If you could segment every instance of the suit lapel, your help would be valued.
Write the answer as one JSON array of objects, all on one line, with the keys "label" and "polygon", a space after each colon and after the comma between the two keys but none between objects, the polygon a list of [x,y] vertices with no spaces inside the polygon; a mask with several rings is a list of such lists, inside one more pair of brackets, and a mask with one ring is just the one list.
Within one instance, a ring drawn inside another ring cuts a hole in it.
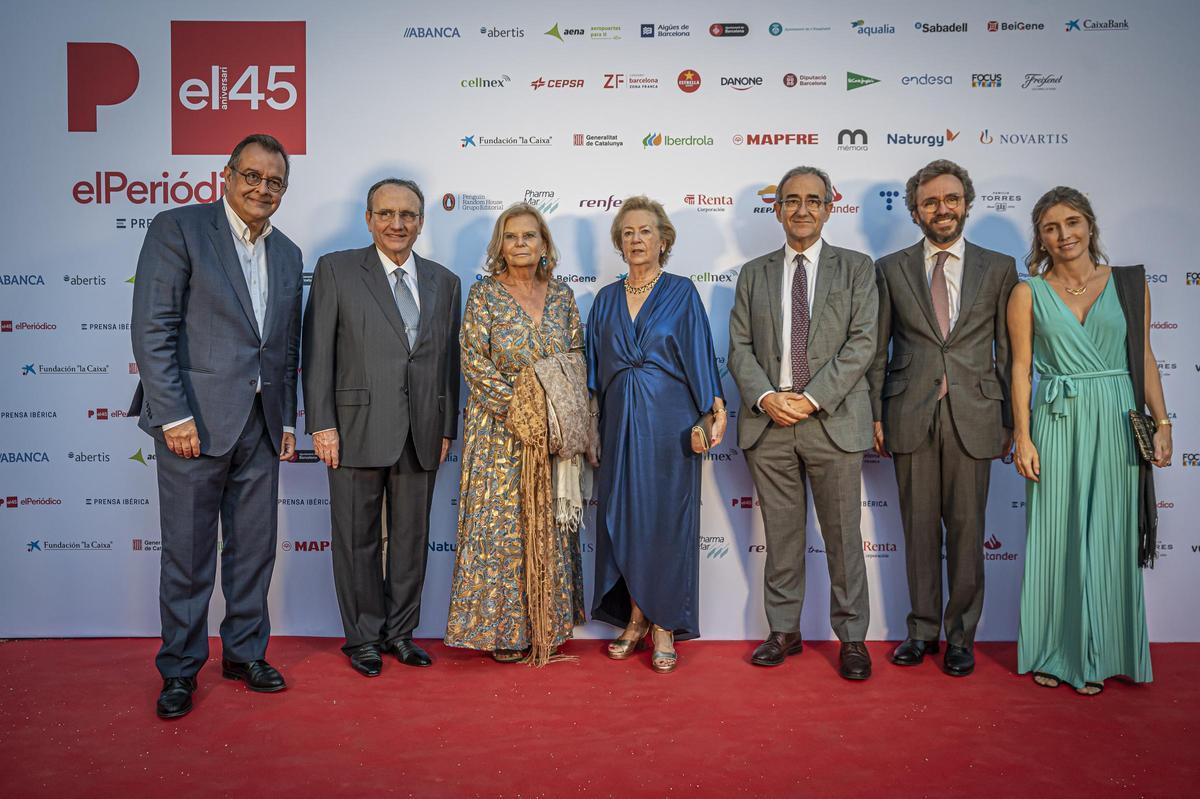
[{"label": "suit lapel", "polygon": [[242,271],[240,259],[233,243],[233,234],[226,214],[224,200],[212,203],[214,214],[209,234],[224,272],[247,318],[251,329],[261,339],[261,334],[258,328],[246,280]]},{"label": "suit lapel", "polygon": [[775,335],[774,339],[778,346],[782,347],[782,293],[783,267],[783,248],[768,256],[765,266],[765,271],[770,313]]},{"label": "suit lapel", "polygon": [[810,318],[808,345],[811,348],[817,327],[816,323],[825,305],[832,286],[837,280],[841,265],[840,259],[835,255],[831,246],[823,242],[819,259]]},{"label": "suit lapel", "polygon": [[427,338],[435,316],[434,310],[437,306],[438,290],[438,282],[433,268],[429,262],[413,253],[412,258],[416,268],[420,314],[419,326],[414,348],[421,346],[422,342]]},{"label": "suit lapel", "polygon": [[265,339],[273,325],[279,309],[279,305],[283,298],[283,285],[285,277],[285,269],[281,258],[275,251],[273,236],[267,236],[264,240],[268,276],[267,291],[267,306],[264,316],[264,328],[261,335]]},{"label": "suit lapel", "polygon": [[942,335],[932,303],[932,298],[928,280],[925,273],[923,241],[905,250],[902,255],[901,269],[919,306],[922,310],[934,334],[941,340]]},{"label": "suit lapel", "polygon": [[965,245],[959,311],[958,317],[951,331],[949,338],[953,338],[961,327],[968,310],[972,307],[975,297],[981,286],[984,270],[982,255],[979,248],[967,241]]},{"label": "suit lapel", "polygon": [[392,288],[386,276],[379,256],[374,245],[370,245],[363,252],[364,256],[360,265],[362,270],[362,278],[366,288],[377,304],[406,350],[408,349],[408,340],[403,320],[396,305]]}]

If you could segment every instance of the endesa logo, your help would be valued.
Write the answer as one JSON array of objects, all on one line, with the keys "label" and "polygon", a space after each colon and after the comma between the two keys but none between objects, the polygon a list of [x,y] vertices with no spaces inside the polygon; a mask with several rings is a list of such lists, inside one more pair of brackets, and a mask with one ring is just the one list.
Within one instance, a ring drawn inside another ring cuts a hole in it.
[{"label": "endesa logo", "polygon": [[278,138],[291,155],[306,153],[306,28],[304,22],[228,22],[171,21],[172,154],[224,155],[249,131],[262,130]]}]

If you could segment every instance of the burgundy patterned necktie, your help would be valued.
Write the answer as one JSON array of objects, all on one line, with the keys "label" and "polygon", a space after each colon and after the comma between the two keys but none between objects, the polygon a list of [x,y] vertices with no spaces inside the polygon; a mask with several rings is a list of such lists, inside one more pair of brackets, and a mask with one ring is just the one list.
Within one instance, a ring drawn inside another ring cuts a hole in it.
[{"label": "burgundy patterned necktie", "polygon": [[[931,295],[937,321],[944,341],[950,335],[950,319],[948,287],[944,269],[945,263],[949,256],[948,251],[940,251],[935,255],[933,272],[931,278]],[[939,400],[948,394],[948,380],[945,372],[941,380],[937,397]]]},{"label": "burgundy patterned necktie", "polygon": [[807,349],[810,325],[810,315],[808,299],[807,274],[805,267],[805,257],[798,254],[794,260],[796,266],[791,289],[791,347],[792,391],[801,392],[807,385],[811,377]]}]

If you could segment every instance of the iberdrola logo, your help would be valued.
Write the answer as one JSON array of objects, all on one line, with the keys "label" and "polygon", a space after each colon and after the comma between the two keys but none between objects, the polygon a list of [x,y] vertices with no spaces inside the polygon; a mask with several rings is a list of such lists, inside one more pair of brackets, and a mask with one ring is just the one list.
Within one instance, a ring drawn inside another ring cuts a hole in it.
[{"label": "iberdrola logo", "polygon": [[644,147],[662,146],[663,142],[663,135],[660,133],[651,132],[643,140]]}]

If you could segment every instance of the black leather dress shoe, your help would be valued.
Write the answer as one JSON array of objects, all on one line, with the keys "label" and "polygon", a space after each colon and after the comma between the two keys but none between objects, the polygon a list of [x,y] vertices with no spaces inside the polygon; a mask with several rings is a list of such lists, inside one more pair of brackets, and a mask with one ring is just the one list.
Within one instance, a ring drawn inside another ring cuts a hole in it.
[{"label": "black leather dress shoe", "polygon": [[913,666],[918,665],[923,661],[925,654],[937,654],[939,650],[939,642],[908,638],[893,650],[891,660],[894,664],[902,666]]},{"label": "black leather dress shoe", "polygon": [[398,639],[387,646],[385,650],[396,656],[399,661],[405,665],[419,667],[427,667],[432,665],[432,660],[427,653],[410,639]]},{"label": "black leather dress shoe", "polygon": [[945,673],[952,676],[961,677],[969,675],[974,671],[975,661],[972,649],[960,646],[948,645],[943,664]]},{"label": "black leather dress shoe", "polygon": [[167,719],[182,717],[192,710],[192,695],[197,685],[195,677],[171,677],[164,679],[163,687],[156,704],[156,713],[160,718]]},{"label": "black leather dress shoe", "polygon": [[372,642],[362,645],[349,653],[350,665],[359,673],[367,677],[374,677],[380,675],[383,663],[380,647]]},{"label": "black leather dress shoe", "polygon": [[839,675],[849,680],[867,680],[871,675],[871,661],[869,653],[863,642],[843,642],[840,649],[839,662]]},{"label": "black leather dress shoe", "polygon": [[751,661],[754,665],[765,666],[777,666],[782,664],[787,656],[801,653],[803,646],[802,638],[799,632],[786,633],[778,632],[771,632],[767,639],[760,644],[753,652]]},{"label": "black leather dress shoe", "polygon": [[222,674],[227,679],[243,681],[249,689],[253,691],[267,693],[280,691],[286,689],[286,684],[281,674],[264,660],[257,660],[246,663],[239,663],[222,659]]}]

